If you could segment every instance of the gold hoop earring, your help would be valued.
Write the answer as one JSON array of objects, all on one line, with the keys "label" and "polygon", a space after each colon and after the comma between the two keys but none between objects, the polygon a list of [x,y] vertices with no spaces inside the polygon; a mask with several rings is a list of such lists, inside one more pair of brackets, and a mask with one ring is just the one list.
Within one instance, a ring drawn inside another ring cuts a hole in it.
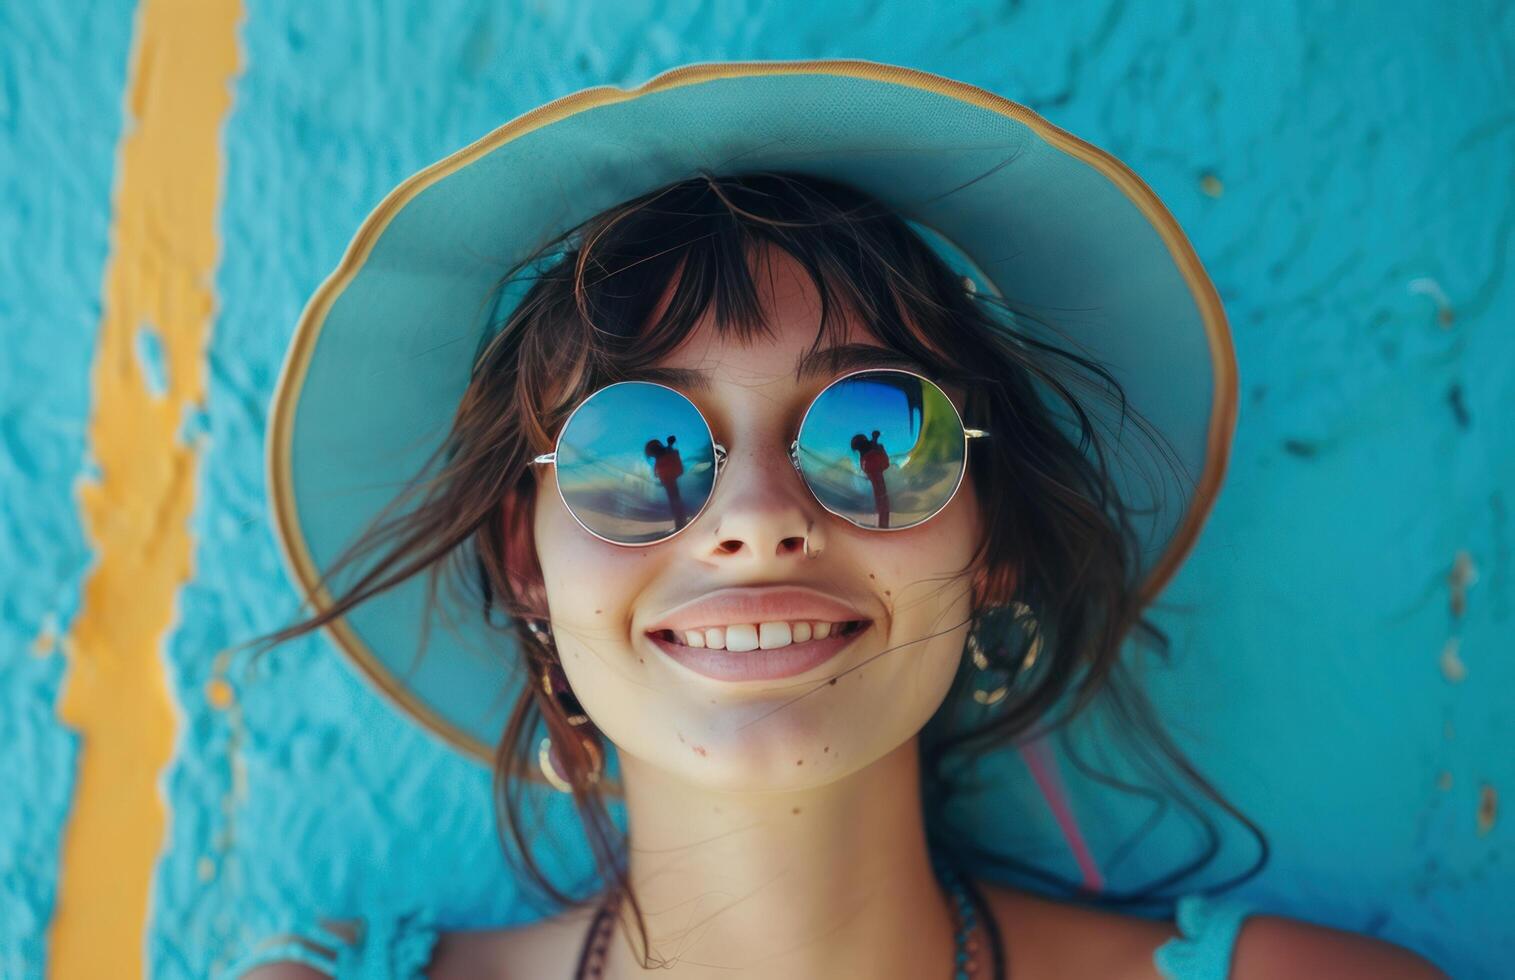
[{"label": "gold hoop earring", "polygon": [[[548,783],[560,792],[572,794],[573,788],[559,758],[550,736],[544,736],[539,743],[538,752],[538,764]],[[593,762],[587,780],[589,785],[598,784],[603,767],[603,755],[597,743],[591,739],[583,738],[580,743]]]},{"label": "gold hoop earring", "polygon": [[[1026,653],[1018,666],[1009,670],[1009,675],[1000,686],[988,690],[975,688],[972,692],[973,699],[981,705],[990,706],[1002,700],[1013,686],[1035,666],[1041,652],[1043,641],[1040,625],[1029,606],[1021,601],[1012,601],[1008,607],[1012,615],[1012,623],[1021,626],[1032,637]],[[988,672],[992,666],[979,637],[980,623],[977,618],[969,634],[966,646],[974,665],[980,673]]]},{"label": "gold hoop earring", "polygon": [[[580,745],[591,760],[591,766],[586,778],[589,785],[598,784],[603,770],[603,753],[599,744],[599,735],[574,695],[560,663],[551,659],[541,670],[540,683],[550,702],[560,711],[569,725],[575,728],[586,727],[586,734],[580,738]],[[560,792],[573,793],[573,787],[550,735],[541,738],[538,747],[538,764],[547,782]],[[528,620],[527,627],[546,649],[551,650],[553,646],[550,628]]]}]

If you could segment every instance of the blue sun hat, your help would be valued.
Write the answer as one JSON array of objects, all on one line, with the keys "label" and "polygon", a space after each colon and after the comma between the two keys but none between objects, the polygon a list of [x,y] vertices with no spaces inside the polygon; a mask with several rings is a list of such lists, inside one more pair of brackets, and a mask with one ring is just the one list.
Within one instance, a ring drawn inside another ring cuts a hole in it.
[{"label": "blue sun hat", "polygon": [[[1058,333],[1043,337],[1098,359],[1122,385],[1131,403],[1170,444],[1181,484],[1140,454],[1117,451],[1109,461],[1118,485],[1138,508],[1144,596],[1154,598],[1191,550],[1222,483],[1236,423],[1237,375],[1229,329],[1217,292],[1178,223],[1147,185],[1120,161],[1017,104],[979,88],[926,72],[864,60],[701,62],[666,71],[634,89],[599,86],[564,96],[518,117],[400,183],[371,213],[301,314],[273,397],[267,451],[273,521],[292,580],[318,610],[332,603],[321,576],[440,446],[468,383],[478,350],[521,292],[497,289],[499,276],[546,241],[608,207],[704,170],[718,174],[765,170],[801,172],[847,183],[896,209],[973,287],[1013,298],[1056,323]],[[416,655],[428,598],[422,575],[361,604],[326,627],[339,646],[395,703],[460,751],[487,765],[522,682],[508,637],[442,588],[422,656]],[[360,565],[331,583],[339,589],[363,572]]]}]

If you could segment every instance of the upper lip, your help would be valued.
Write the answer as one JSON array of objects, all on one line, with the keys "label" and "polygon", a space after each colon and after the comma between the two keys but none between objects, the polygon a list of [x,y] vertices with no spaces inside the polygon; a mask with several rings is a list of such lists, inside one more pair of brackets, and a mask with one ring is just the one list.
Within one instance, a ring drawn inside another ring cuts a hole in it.
[{"label": "upper lip", "polygon": [[836,597],[812,588],[792,586],[735,587],[718,590],[672,609],[647,628],[646,632],[653,633],[668,629],[679,631],[693,628],[767,622],[787,622],[806,621],[841,622],[869,619],[848,603]]}]

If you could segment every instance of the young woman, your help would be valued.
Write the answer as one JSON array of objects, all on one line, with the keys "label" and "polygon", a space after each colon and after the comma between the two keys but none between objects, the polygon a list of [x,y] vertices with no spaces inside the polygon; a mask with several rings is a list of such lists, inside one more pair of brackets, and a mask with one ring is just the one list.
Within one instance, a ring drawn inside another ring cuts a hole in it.
[{"label": "young woman", "polygon": [[[1142,613],[1192,543],[1219,484],[1230,436],[1235,382],[1218,302],[1172,220],[1128,170],[1021,108],[952,81],[862,61],[694,66],[661,76],[632,93],[600,88],[549,105],[412,179],[379,208],[304,317],[276,403],[271,457],[282,542],[318,613],[269,639],[271,644],[324,625],[397,700],[466,749],[475,729],[492,743],[502,834],[523,881],[566,909],[522,928],[443,932],[426,913],[312,924],[238,961],[231,976],[634,977],[910,978],[1440,976],[1426,961],[1387,943],[1270,915],[1221,894],[1164,889],[1194,870],[1128,893],[1064,882],[1056,899],[1003,881],[1034,869],[948,818],[965,762],[1024,747],[1104,701],[1206,795],[1251,828],[1167,742],[1120,659],[1126,639],[1163,640]],[[559,887],[536,863],[523,798],[544,780],[573,797],[600,875],[587,895]],[[1154,464],[1199,489],[1161,507],[1140,495]],[[410,467],[411,490],[392,501],[353,489],[383,482],[371,466]],[[1070,332],[1047,309],[1105,309],[1109,323]],[[504,722],[478,709],[502,676],[514,682]],[[582,219],[542,204],[615,195]],[[444,644],[415,621],[452,601]],[[509,260],[485,277],[468,269],[501,249]],[[1177,901],[1176,922],[1130,914]],[[609,819],[610,795],[625,800],[626,836]],[[400,447],[433,448],[419,467]]]}]

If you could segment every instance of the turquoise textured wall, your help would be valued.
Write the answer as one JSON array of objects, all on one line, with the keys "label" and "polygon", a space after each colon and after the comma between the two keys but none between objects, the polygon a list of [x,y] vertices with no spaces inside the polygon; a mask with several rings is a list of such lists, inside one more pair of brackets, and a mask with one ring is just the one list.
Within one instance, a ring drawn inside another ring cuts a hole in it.
[{"label": "turquoise textured wall", "polygon": [[41,976],[47,929],[54,905],[60,839],[69,813],[77,740],[53,714],[65,668],[60,639],[78,609],[82,579],[91,561],[72,491],[75,481],[96,468],[86,448],[85,429],[91,406],[89,375],[92,345],[100,315],[100,276],[106,258],[115,150],[122,126],[122,89],[131,37],[130,3],[81,3],[77,18],[45,5],[0,4],[0,281],[0,462],[0,787],[0,978]]},{"label": "turquoise textured wall", "polygon": [[[195,565],[161,652],[180,722],[171,766],[155,777],[169,813],[142,935],[143,970],[154,977],[201,977],[295,910],[348,915],[425,905],[454,928],[528,920],[497,853],[487,774],[399,715],[324,639],[289,645],[254,671],[215,661],[218,650],[285,621],[295,606],[267,520],[262,454],[267,402],[297,314],[371,208],[400,180],[521,112],[589,84],[634,85],[675,64],[716,59],[862,57],[934,71],[1002,93],[1121,158],[1151,185],[1184,227],[1219,288],[1232,322],[1242,382],[1239,427],[1227,483],[1195,552],[1163,597],[1177,657],[1152,675],[1153,693],[1201,769],[1269,834],[1273,862],[1241,892],[1275,912],[1381,936],[1417,950],[1459,977],[1501,977],[1515,959],[1515,566],[1515,333],[1515,281],[1515,6],[1491,0],[1373,3],[851,3],[298,3],[251,4],[238,28],[242,62],[226,127],[207,401],[185,425],[205,436],[191,525]],[[90,373],[135,21],[130,3],[87,3],[69,14],[38,1],[0,6],[0,476],[0,770],[13,790],[0,793],[0,977],[45,976],[78,739],[56,714],[67,635],[91,558],[78,515],[76,484],[89,475]],[[218,678],[235,689],[235,711],[206,698]],[[1250,858],[1232,827],[1229,870]],[[560,806],[562,839],[577,839]]]}]

